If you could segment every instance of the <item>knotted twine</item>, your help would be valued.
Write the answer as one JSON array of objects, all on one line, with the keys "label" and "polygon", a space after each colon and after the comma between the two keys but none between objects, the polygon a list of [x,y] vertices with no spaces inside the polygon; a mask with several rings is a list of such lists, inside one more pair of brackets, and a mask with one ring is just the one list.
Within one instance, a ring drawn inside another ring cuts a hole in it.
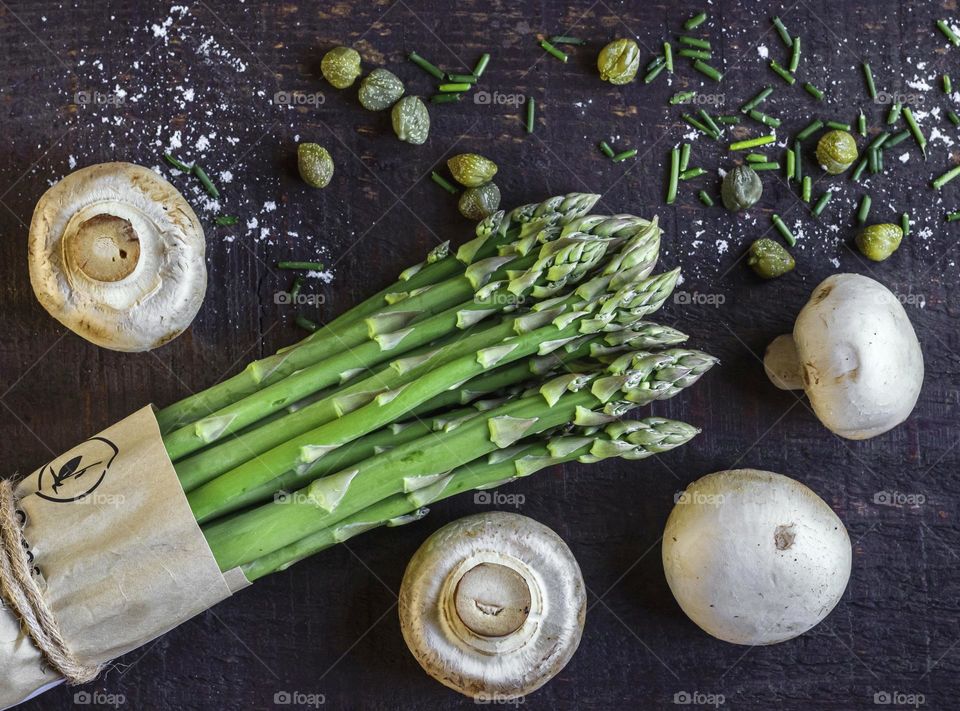
[{"label": "knotted twine", "polygon": [[22,628],[41,652],[49,665],[74,686],[94,680],[99,675],[101,667],[82,664],[71,651],[63,637],[56,619],[46,603],[42,590],[33,574],[30,555],[23,541],[13,482],[5,479],[0,482],[0,595],[20,621]]}]

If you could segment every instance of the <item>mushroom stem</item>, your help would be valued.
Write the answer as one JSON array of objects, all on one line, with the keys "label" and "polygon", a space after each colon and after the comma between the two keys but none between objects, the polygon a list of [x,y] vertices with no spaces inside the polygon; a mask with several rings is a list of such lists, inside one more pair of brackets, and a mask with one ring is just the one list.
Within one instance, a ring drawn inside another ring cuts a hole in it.
[{"label": "mushroom stem", "polygon": [[485,562],[475,566],[465,573],[456,586],[453,602],[458,618],[474,633],[489,637],[503,637],[518,631],[529,616],[532,597],[529,583],[517,570],[502,564]]},{"label": "mushroom stem", "polygon": [[791,334],[784,334],[774,339],[767,347],[764,358],[764,369],[771,382],[778,388],[784,390],[804,390],[804,384],[795,341]]}]

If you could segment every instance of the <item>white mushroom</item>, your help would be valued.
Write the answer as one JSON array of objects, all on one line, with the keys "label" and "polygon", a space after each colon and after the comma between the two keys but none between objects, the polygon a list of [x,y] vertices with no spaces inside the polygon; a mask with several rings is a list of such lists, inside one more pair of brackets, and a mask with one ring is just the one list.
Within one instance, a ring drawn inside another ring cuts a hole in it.
[{"label": "white mushroom", "polygon": [[667,583],[684,612],[702,629],[721,640],[737,644],[754,645],[774,644],[801,635],[824,619],[843,596],[851,570],[852,549],[845,527],[830,507],[811,490],[793,479],[771,472],[746,469],[712,473],[689,485],[670,514],[664,532],[662,554]]},{"label": "white mushroom", "polygon": [[884,433],[904,421],[912,411],[919,396],[924,374],[923,356],[911,322],[896,296],[875,280],[857,274],[839,274],[822,281],[798,316],[792,334],[778,337],[768,347],[764,360],[766,373],[774,385],[782,389],[804,389],[818,418],[833,432],[848,439],[865,439]]},{"label": "white mushroom", "polygon": [[586,608],[585,588],[580,569],[568,547],[552,530],[526,517],[506,512],[491,512],[462,518],[435,532],[416,553],[405,572],[399,599],[401,627],[407,644],[423,668],[441,683],[478,701],[499,702],[529,694],[550,680],[567,664],[580,643]]},{"label": "white mushroom", "polygon": [[90,166],[70,174],[47,191],[36,206],[29,233],[29,258],[31,283],[39,301],[50,314],[75,333],[100,346],[119,351],[142,351],[155,348],[175,338],[191,324],[202,303],[206,288],[205,245],[203,230],[191,207],[170,183],[145,167],[119,162]]}]

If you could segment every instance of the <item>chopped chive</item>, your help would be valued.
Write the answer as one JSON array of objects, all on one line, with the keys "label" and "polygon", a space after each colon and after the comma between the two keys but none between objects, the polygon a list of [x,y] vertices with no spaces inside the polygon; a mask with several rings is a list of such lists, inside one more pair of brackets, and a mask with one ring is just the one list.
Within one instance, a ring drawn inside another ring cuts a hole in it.
[{"label": "chopped chive", "polygon": [[449,103],[459,101],[462,95],[462,92],[449,92],[451,93],[436,94],[431,97],[431,103]]},{"label": "chopped chive", "polygon": [[585,40],[576,37],[563,35],[558,35],[549,37],[549,42],[553,44],[583,45],[587,44]]},{"label": "chopped chive", "polygon": [[862,67],[866,82],[869,96],[872,100],[877,101],[877,93],[873,75],[869,63],[863,61]]},{"label": "chopped chive", "polygon": [[665,60],[662,54],[660,55],[656,55],[645,67],[645,71],[650,71],[659,66],[665,65]]},{"label": "chopped chive", "polygon": [[740,123],[740,117],[735,115],[722,115],[718,116],[716,120],[720,123],[724,124],[735,125]]},{"label": "chopped chive", "polygon": [[954,110],[951,109],[947,111],[947,116],[950,121],[955,125],[960,126],[960,116],[958,116]]},{"label": "chopped chive", "polygon": [[437,184],[451,194],[456,194],[459,192],[457,188],[435,171],[431,171],[431,179]]},{"label": "chopped chive", "polygon": [[778,162],[765,162],[761,163],[753,163],[749,166],[755,171],[779,170],[781,166]]},{"label": "chopped chive", "polygon": [[685,143],[681,146],[679,169],[682,172],[687,170],[691,153],[691,144]]},{"label": "chopped chive", "polygon": [[774,213],[771,217],[772,222],[777,230],[790,247],[795,246],[796,240],[794,236],[787,226],[783,221],[778,214]]},{"label": "chopped chive", "polygon": [[792,152],[794,156],[794,176],[796,180],[800,181],[803,177],[802,150],[801,142],[799,140],[795,140]]},{"label": "chopped chive", "polygon": [[794,85],[797,79],[786,69],[774,60],[770,60],[769,67],[790,85]]},{"label": "chopped chive", "polygon": [[960,165],[958,165],[932,181],[932,187],[938,190],[957,177],[960,173]]},{"label": "chopped chive", "polygon": [[703,50],[688,48],[680,48],[677,54],[682,57],[692,59],[708,60],[712,59],[712,52]]},{"label": "chopped chive", "polygon": [[878,174],[880,171],[880,162],[879,151],[875,150],[869,150],[867,154],[868,158],[869,167],[872,174]]},{"label": "chopped chive", "polygon": [[909,236],[910,232],[911,223],[909,213],[903,212],[901,218],[901,226],[903,237]]},{"label": "chopped chive", "polygon": [[716,82],[720,82],[722,78],[722,74],[717,69],[701,60],[697,58],[693,65],[695,69]]},{"label": "chopped chive", "polygon": [[818,88],[812,84],[806,81],[803,86],[806,91],[814,98],[818,101],[822,101],[824,96],[823,92]]},{"label": "chopped chive", "polygon": [[780,119],[775,118],[754,109],[749,112],[749,116],[753,119],[767,126],[775,128],[779,127],[781,123]]},{"label": "chopped chive", "polygon": [[745,150],[768,144],[773,142],[777,139],[775,134],[770,134],[751,139],[730,143],[729,150],[734,151],[741,150]]},{"label": "chopped chive", "polygon": [[706,12],[700,12],[686,20],[683,26],[685,30],[692,30],[698,27],[705,22],[708,16]]},{"label": "chopped chive", "polygon": [[214,185],[206,173],[200,165],[195,163],[192,170],[193,174],[197,177],[201,184],[209,195],[214,198],[219,198],[220,194],[219,190]]},{"label": "chopped chive", "polygon": [[801,40],[800,36],[795,36],[793,40],[791,56],[789,63],[788,68],[791,73],[795,73],[798,69],[801,53]]},{"label": "chopped chive", "polygon": [[457,82],[455,83],[443,83],[438,86],[438,90],[442,93],[461,92],[469,91],[473,86],[467,82]]},{"label": "chopped chive", "polygon": [[946,222],[952,222],[960,220],[960,211],[956,212],[951,212],[946,215]]},{"label": "chopped chive", "polygon": [[674,147],[671,151],[671,158],[669,180],[666,198],[666,204],[674,204],[677,194],[679,174],[679,168],[680,152],[678,148]]},{"label": "chopped chive", "polygon": [[297,275],[293,281],[289,293],[291,303],[295,303],[300,293],[305,282],[303,275]]},{"label": "chopped chive", "polygon": [[188,173],[192,172],[192,168],[174,157],[170,153],[165,153],[164,157],[172,166],[181,171]]},{"label": "chopped chive", "polygon": [[532,97],[528,97],[526,111],[526,133],[533,133],[535,122],[535,99]]},{"label": "chopped chive", "polygon": [[857,214],[857,220],[858,224],[864,224],[868,218],[872,203],[872,199],[869,194],[863,194]]},{"label": "chopped chive", "polygon": [[679,179],[684,181],[692,179],[701,176],[707,172],[704,168],[700,167],[695,167],[682,172],[679,175]]},{"label": "chopped chive", "polygon": [[927,142],[916,121],[910,108],[905,106],[902,110],[904,118],[909,129],[920,147],[925,159],[926,157],[926,146]]},{"label": "chopped chive", "polygon": [[830,200],[832,196],[832,191],[828,190],[817,200],[812,211],[813,215],[819,217]]},{"label": "chopped chive", "polygon": [[759,153],[750,153],[744,158],[748,162],[767,162],[767,158],[765,154]]},{"label": "chopped chive", "polygon": [[805,140],[825,126],[823,121],[816,119],[803,129],[796,135],[796,139],[801,141]]},{"label": "chopped chive", "polygon": [[884,157],[882,151],[877,150],[873,152],[877,153],[876,154],[877,170],[876,172],[881,173],[884,171]]},{"label": "chopped chive", "polygon": [[910,137],[910,133],[907,129],[893,135],[881,145],[885,151],[886,150],[894,147],[905,140]]},{"label": "chopped chive", "polygon": [[740,107],[740,111],[745,114],[748,114],[751,110],[755,109],[771,95],[774,91],[773,87],[768,85],[747,102]]},{"label": "chopped chive", "polygon": [[238,223],[238,218],[235,216],[227,215],[216,217],[214,221],[216,225],[221,226],[230,226],[234,225]]},{"label": "chopped chive", "polygon": [[826,127],[835,130],[850,131],[851,127],[848,123],[845,123],[837,121],[826,121]]},{"label": "chopped chive", "polygon": [[609,158],[613,158],[615,156],[615,152],[613,150],[607,142],[602,140],[599,144],[599,147],[602,153]]},{"label": "chopped chive", "polygon": [[867,129],[866,118],[861,108],[859,111],[859,115],[857,120],[858,124],[858,130],[859,134],[863,137],[867,137]]},{"label": "chopped chive", "polygon": [[615,162],[620,162],[633,157],[637,155],[638,149],[634,148],[620,152],[613,156],[612,160]]},{"label": "chopped chive", "polygon": [[477,77],[472,74],[448,74],[447,79],[451,82],[464,83],[474,85],[477,81]]},{"label": "chopped chive", "polygon": [[696,96],[696,91],[684,91],[682,92],[678,92],[673,95],[669,101],[670,105],[675,105],[689,102],[692,99]]},{"label": "chopped chive", "polygon": [[318,271],[316,272],[324,271],[325,265],[318,262],[294,261],[282,261],[277,263],[277,268],[285,270],[297,270]]},{"label": "chopped chive", "polygon": [[902,109],[902,105],[898,100],[892,104],[888,113],[887,120],[887,124],[892,125],[896,123],[899,119],[901,115]]},{"label": "chopped chive", "polygon": [[719,135],[723,132],[710,115],[703,109],[699,109],[698,113],[703,120],[703,121],[715,134]]},{"label": "chopped chive", "polygon": [[791,47],[793,40],[780,18],[776,16],[771,20],[782,41],[787,47]]},{"label": "chopped chive", "polygon": [[936,25],[948,40],[955,46],[960,47],[960,38],[944,20],[937,20]]},{"label": "chopped chive", "polygon": [[811,199],[812,193],[812,180],[810,176],[805,176],[802,181],[802,199],[805,203],[809,203]]},{"label": "chopped chive", "polygon": [[851,175],[851,180],[855,182],[859,181],[860,178],[867,167],[869,162],[869,158],[863,158]]},{"label": "chopped chive", "polygon": [[672,45],[668,42],[663,42],[663,54],[665,61],[665,65],[668,72],[673,73],[674,69],[673,60]]},{"label": "chopped chive", "polygon": [[556,58],[565,63],[568,61],[568,55],[557,48],[547,40],[541,40],[539,44],[541,48]]},{"label": "chopped chive", "polygon": [[444,76],[443,72],[433,64],[413,51],[408,54],[408,59],[425,71],[439,80],[443,80]]},{"label": "chopped chive", "polygon": [[877,135],[868,145],[866,149],[868,151],[872,151],[878,149],[885,144],[890,137],[891,134],[883,132]]},{"label": "chopped chive", "polygon": [[681,44],[692,47],[705,50],[711,50],[712,48],[709,41],[685,35],[683,35],[678,38]]},{"label": "chopped chive", "polygon": [[473,71],[473,75],[479,79],[482,75],[486,68],[490,60],[491,56],[489,53],[483,53],[475,66]]},{"label": "chopped chive", "polygon": [[788,149],[786,153],[786,178],[788,182],[795,176],[796,156],[794,152]]},{"label": "chopped chive", "polygon": [[310,319],[302,315],[298,315],[295,320],[296,325],[301,328],[309,332],[315,332],[318,330],[319,326],[314,322]]},{"label": "chopped chive", "polygon": [[702,190],[697,194],[700,200],[705,206],[711,207],[714,205],[714,201],[706,191]]},{"label": "chopped chive", "polygon": [[944,93],[948,94],[952,94],[952,83],[951,78],[949,74],[944,74],[942,77],[942,84]]},{"label": "chopped chive", "polygon": [[719,138],[719,134],[714,133],[711,129],[699,121],[689,114],[685,113],[681,115],[682,120],[697,130],[716,140]]},{"label": "chopped chive", "polygon": [[648,84],[655,80],[659,75],[666,67],[666,63],[661,63],[649,71],[644,78],[644,83]]}]

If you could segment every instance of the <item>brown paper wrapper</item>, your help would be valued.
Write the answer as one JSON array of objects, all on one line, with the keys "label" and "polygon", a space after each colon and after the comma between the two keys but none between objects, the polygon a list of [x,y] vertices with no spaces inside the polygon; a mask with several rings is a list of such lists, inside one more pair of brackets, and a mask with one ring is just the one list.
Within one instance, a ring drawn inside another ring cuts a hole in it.
[{"label": "brown paper wrapper", "polygon": [[[19,506],[28,517],[23,534],[33,554],[44,595],[70,649],[85,664],[100,665],[150,642],[249,584],[239,570],[222,574],[193,516],[166,451],[152,408],[147,407],[69,451],[24,479],[17,487]],[[49,668],[9,608],[0,608],[0,709],[15,705],[63,681]]]}]

